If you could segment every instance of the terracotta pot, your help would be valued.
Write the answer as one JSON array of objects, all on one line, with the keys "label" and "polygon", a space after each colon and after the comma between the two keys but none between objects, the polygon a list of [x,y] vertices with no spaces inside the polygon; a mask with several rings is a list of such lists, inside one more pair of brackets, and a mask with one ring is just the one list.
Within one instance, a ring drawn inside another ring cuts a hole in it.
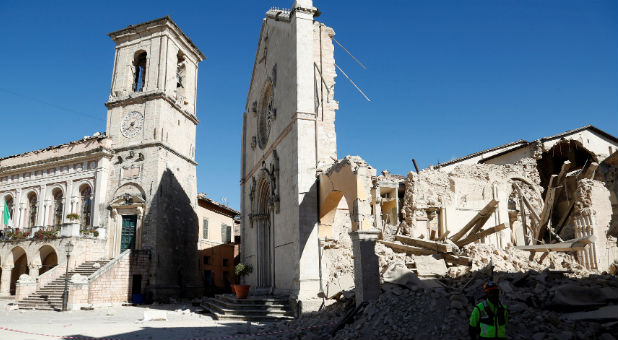
[{"label": "terracotta pot", "polygon": [[240,299],[245,299],[247,298],[249,293],[250,285],[232,285],[232,289],[235,293],[237,298]]}]

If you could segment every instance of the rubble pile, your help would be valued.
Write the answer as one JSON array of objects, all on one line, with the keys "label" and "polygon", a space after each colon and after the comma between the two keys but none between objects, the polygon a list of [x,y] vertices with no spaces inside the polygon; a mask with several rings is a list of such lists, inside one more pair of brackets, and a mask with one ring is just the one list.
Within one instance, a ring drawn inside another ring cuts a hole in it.
[{"label": "rubble pile", "polygon": [[[413,264],[430,255],[407,255],[380,244],[376,244],[376,251],[378,255],[382,282],[382,293],[378,300],[370,302],[334,335],[335,339],[389,338],[396,339],[468,339],[468,319],[475,305],[483,300],[482,285],[492,278],[501,288],[501,299],[509,311],[508,335],[514,339],[614,339],[618,331],[618,281],[615,276],[590,272],[576,262],[570,254],[556,252],[541,254],[534,254],[511,247],[500,249],[484,244],[469,244],[461,249],[462,253],[472,259],[472,266],[449,267],[448,275],[422,281],[414,271]],[[316,339],[329,338],[337,325],[354,306],[354,298],[349,294],[342,294],[337,302],[324,308],[319,312],[291,321],[285,321],[269,325],[259,330],[268,332],[281,331],[279,339]]]},{"label": "rubble pile", "polygon": [[[514,339],[614,339],[617,333],[618,305],[618,283],[614,277],[597,275],[583,278],[568,277],[562,272],[545,270],[541,272],[532,271],[512,273],[494,272],[494,278],[502,289],[501,299],[509,311],[508,335]],[[444,288],[428,288],[418,285],[402,286],[388,283],[383,286],[384,291],[378,300],[370,303],[355,319],[336,334],[335,339],[389,338],[396,339],[468,339],[468,320],[474,305],[482,300],[482,285],[490,278],[489,273],[479,271],[456,279],[443,280]]]},{"label": "rubble pile", "polygon": [[464,254],[472,259],[472,264],[471,271],[476,271],[493,264],[494,271],[505,272],[518,272],[531,270],[539,272],[548,269],[558,271],[568,271],[572,272],[571,276],[578,277],[584,277],[590,274],[582,265],[578,264],[576,260],[572,255],[562,252],[549,252],[542,255],[537,253],[532,259],[529,252],[520,250],[513,247],[507,247],[504,249],[497,249],[491,246],[484,244],[478,244],[474,243],[466,246],[461,250]]}]

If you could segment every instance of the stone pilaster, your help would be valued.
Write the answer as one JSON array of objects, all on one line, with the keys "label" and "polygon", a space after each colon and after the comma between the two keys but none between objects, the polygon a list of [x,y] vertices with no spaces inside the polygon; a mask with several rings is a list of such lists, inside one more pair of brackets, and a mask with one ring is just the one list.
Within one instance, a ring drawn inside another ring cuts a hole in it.
[{"label": "stone pilaster", "polygon": [[372,230],[360,230],[354,231],[349,234],[353,244],[354,266],[354,274],[356,305],[358,306],[363,302],[377,299],[380,294],[380,290],[379,269],[378,258],[375,252],[375,246],[379,232],[376,228]]},{"label": "stone pilaster", "polygon": [[7,297],[5,296],[10,296],[10,283],[13,266],[3,266],[2,269],[2,273],[0,279],[0,296]]}]

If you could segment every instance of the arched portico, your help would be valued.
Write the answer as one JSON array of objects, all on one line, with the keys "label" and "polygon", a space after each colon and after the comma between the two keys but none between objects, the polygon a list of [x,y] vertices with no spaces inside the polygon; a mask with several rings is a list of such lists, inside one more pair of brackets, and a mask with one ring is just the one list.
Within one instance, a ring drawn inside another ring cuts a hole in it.
[{"label": "arched portico", "polygon": [[22,247],[16,246],[9,252],[7,258],[3,259],[2,272],[2,276],[0,282],[0,295],[6,296],[15,294],[16,283],[20,275],[29,273],[28,261],[28,257],[25,250]]},{"label": "arched portico", "polygon": [[41,266],[39,267],[38,276],[48,271],[57,265],[58,265],[58,255],[55,249],[50,245],[44,245],[39,248],[39,255],[37,260],[35,264]]}]

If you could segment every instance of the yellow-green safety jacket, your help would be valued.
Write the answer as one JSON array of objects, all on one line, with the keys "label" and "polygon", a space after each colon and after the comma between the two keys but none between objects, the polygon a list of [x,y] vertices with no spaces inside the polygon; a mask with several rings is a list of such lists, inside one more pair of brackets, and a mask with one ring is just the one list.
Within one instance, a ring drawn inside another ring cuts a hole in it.
[{"label": "yellow-green safety jacket", "polygon": [[506,326],[508,319],[508,314],[506,306],[500,303],[498,307],[494,306],[488,299],[476,305],[470,318],[470,326],[480,329],[480,338],[506,338]]}]

